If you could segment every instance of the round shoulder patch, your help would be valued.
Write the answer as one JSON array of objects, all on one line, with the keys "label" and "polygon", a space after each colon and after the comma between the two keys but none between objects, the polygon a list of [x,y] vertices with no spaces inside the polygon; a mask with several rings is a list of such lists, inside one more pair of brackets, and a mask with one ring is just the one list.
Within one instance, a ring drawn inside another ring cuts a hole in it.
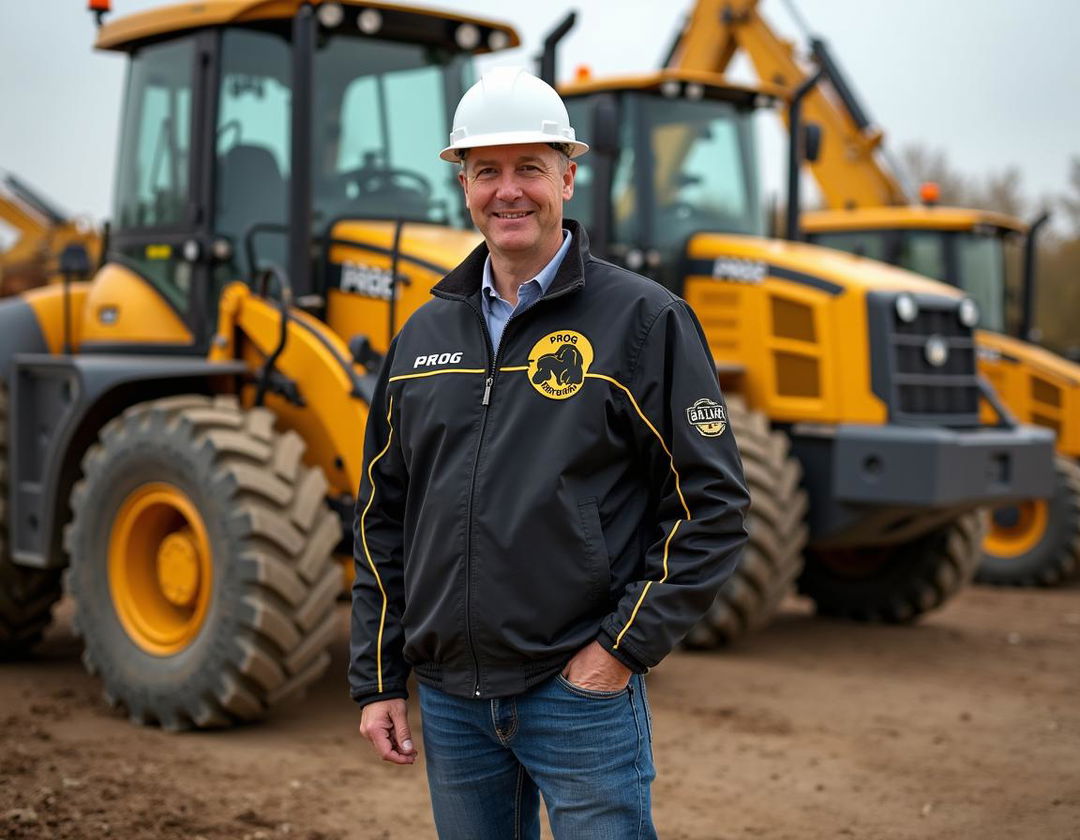
[{"label": "round shoulder patch", "polygon": [[573,396],[581,387],[594,358],[593,350],[588,339],[579,332],[564,330],[551,333],[538,341],[530,351],[528,369],[529,381],[538,392],[547,398],[561,400]]},{"label": "round shoulder patch", "polygon": [[727,419],[724,406],[708,398],[701,398],[686,409],[687,421],[697,429],[702,436],[713,437],[721,435],[727,429]]}]

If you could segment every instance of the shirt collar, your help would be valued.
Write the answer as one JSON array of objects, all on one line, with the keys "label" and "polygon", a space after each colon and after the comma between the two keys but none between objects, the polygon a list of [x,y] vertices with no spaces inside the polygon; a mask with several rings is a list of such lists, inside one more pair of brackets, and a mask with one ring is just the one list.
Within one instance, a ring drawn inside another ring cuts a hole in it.
[{"label": "shirt collar", "polygon": [[[562,245],[549,263],[544,266],[536,276],[526,283],[535,282],[539,287],[540,296],[545,294],[550,286],[564,257],[569,250],[572,240],[571,232],[563,228],[564,237]],[[482,280],[482,287],[483,297],[487,299],[498,298],[498,293],[494,287],[490,255],[484,261]]]}]

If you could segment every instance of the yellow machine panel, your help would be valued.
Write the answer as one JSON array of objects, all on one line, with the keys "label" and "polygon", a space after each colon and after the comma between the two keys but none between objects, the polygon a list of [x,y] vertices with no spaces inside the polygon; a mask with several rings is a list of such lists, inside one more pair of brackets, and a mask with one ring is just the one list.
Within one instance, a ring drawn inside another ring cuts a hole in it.
[{"label": "yellow machine panel", "polygon": [[[31,306],[35,314],[50,353],[56,354],[62,352],[64,339],[64,317],[65,304],[63,286],[53,285],[23,292],[21,299]],[[72,283],[69,288],[70,298],[67,303],[70,321],[69,327],[72,348],[77,349],[81,343],[82,333],[82,314],[90,286],[88,283]]]},{"label": "yellow machine panel", "polygon": [[981,331],[977,335],[979,346],[980,368],[1002,400],[1020,421],[1049,428],[1057,434],[1057,451],[1075,458],[1080,457],[1080,425],[1068,419],[1080,417],[1080,366],[1066,360],[1037,346],[996,333]]},{"label": "yellow machine panel", "polygon": [[693,272],[687,277],[684,295],[699,317],[717,363],[740,365],[749,373],[738,385],[749,405],[779,422],[861,423],[876,424],[886,422],[887,408],[868,388],[871,377],[865,293],[872,291],[903,291],[961,295],[919,276],[872,261],[813,246],[736,235],[698,234],[691,239],[688,252]]},{"label": "yellow machine panel", "polygon": [[148,344],[191,344],[194,338],[180,316],[146,280],[134,272],[115,263],[109,263],[97,273],[83,304],[81,342]]},{"label": "yellow machine panel", "polygon": [[[430,288],[482,241],[479,234],[432,225],[411,223],[403,226],[400,236],[396,283],[391,276],[395,230],[394,223],[346,221],[335,227],[333,238],[341,243],[330,248],[329,258],[334,274],[339,276],[338,286],[329,290],[326,320],[330,327],[346,341],[359,333],[365,334],[378,352],[385,353],[392,337],[413,312],[430,299]],[[388,307],[393,299],[393,318]]]}]

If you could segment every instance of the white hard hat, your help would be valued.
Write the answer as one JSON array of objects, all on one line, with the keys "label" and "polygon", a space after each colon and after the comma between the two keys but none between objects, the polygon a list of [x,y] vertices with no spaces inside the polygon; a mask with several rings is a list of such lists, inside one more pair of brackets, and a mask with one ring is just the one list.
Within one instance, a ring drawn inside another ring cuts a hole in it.
[{"label": "white hard hat", "polygon": [[522,67],[498,67],[488,71],[462,97],[455,112],[449,146],[439,154],[442,159],[452,163],[460,160],[462,150],[479,147],[531,143],[553,143],[565,145],[571,158],[588,151],[588,145],[577,140],[564,103],[554,89]]}]

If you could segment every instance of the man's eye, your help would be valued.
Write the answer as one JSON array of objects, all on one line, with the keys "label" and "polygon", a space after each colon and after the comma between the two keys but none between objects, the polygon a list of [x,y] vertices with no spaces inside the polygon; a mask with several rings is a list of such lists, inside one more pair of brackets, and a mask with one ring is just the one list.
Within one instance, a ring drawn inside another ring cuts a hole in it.
[{"label": "man's eye", "polygon": [[489,176],[494,173],[494,169],[489,167],[483,168],[476,172],[477,177],[482,177]]}]

